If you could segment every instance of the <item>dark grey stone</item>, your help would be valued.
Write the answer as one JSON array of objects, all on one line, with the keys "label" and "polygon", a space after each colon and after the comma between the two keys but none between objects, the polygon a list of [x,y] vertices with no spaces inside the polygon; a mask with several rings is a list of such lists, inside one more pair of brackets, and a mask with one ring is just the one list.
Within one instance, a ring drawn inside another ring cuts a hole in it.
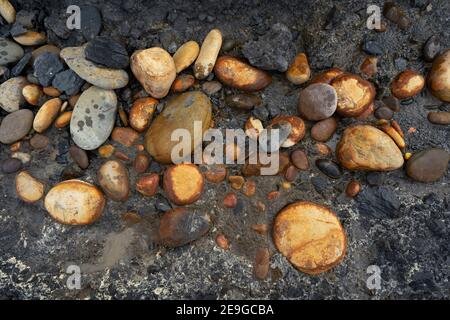
[{"label": "dark grey stone", "polygon": [[53,53],[49,52],[45,52],[36,58],[33,65],[34,69],[34,75],[42,86],[50,86],[55,75],[64,69],[64,65],[59,58],[59,56]]},{"label": "dark grey stone", "polygon": [[123,45],[109,37],[97,37],[89,42],[85,50],[85,55],[86,59],[98,64],[111,68],[116,69],[125,69],[129,64],[129,59],[127,51]]},{"label": "dark grey stone", "polygon": [[317,167],[320,171],[326,175],[331,178],[336,179],[340,178],[342,174],[342,172],[339,166],[334,162],[330,160],[326,159],[317,159],[315,163]]},{"label": "dark grey stone", "polygon": [[59,90],[61,92],[63,92],[69,96],[75,95],[79,92],[85,81],[81,78],[72,70],[68,69],[57,74],[53,79],[52,86]]},{"label": "dark grey stone", "polygon": [[95,38],[100,32],[102,25],[102,20],[100,12],[96,7],[92,6],[80,6],[81,14],[81,31],[85,39],[89,41]]},{"label": "dark grey stone", "polygon": [[396,195],[395,191],[391,187],[385,186],[379,186],[381,187],[369,188],[364,188],[356,197],[358,204],[358,210],[361,215],[369,215],[376,218],[396,218],[400,216],[400,208],[401,204],[399,200]]}]

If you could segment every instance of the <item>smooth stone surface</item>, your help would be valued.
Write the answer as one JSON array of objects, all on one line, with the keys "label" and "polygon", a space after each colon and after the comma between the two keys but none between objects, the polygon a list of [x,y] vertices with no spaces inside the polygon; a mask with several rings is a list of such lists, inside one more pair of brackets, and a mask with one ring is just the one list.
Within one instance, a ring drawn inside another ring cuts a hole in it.
[{"label": "smooth stone surface", "polygon": [[111,160],[106,162],[99,168],[97,176],[99,183],[106,195],[110,198],[115,201],[124,201],[128,199],[129,194],[130,190],[130,186],[128,172],[126,168],[121,161],[115,160]]},{"label": "smooth stone surface", "polygon": [[236,94],[229,96],[228,95],[225,99],[225,103],[229,106],[236,109],[245,110],[251,110],[253,107],[258,106],[262,103],[262,99],[256,95],[244,93],[240,93],[242,94]]},{"label": "smooth stone surface", "polygon": [[37,78],[40,84],[45,87],[50,86],[55,75],[64,69],[64,66],[57,54],[49,52],[45,52],[36,58],[33,64],[34,71],[33,75]]},{"label": "smooth stone surface", "polygon": [[81,31],[85,39],[89,41],[95,38],[100,32],[102,25],[102,18],[100,12],[96,7],[92,6],[80,6],[81,18]]},{"label": "smooth stone surface", "polygon": [[301,170],[308,170],[309,168],[309,162],[306,153],[302,150],[296,150],[291,153],[290,158],[295,167]]},{"label": "smooth stone surface", "polygon": [[128,83],[129,78],[127,72],[123,70],[117,69],[101,68],[85,58],[85,47],[68,47],[61,50],[60,55],[71,69],[81,78],[97,87],[104,89],[117,89],[125,87]]},{"label": "smooth stone surface", "polygon": [[10,158],[5,160],[4,160],[1,165],[1,171],[6,174],[14,173],[18,171],[22,168],[22,163],[19,159],[15,158]]},{"label": "smooth stone surface", "polygon": [[45,149],[49,143],[50,139],[47,136],[37,133],[30,139],[30,144],[34,149],[39,150]]},{"label": "smooth stone surface", "polygon": [[45,188],[44,184],[32,176],[32,175],[25,171],[22,171],[17,175],[15,180],[16,188],[16,193],[20,199],[28,203],[33,203],[39,200],[43,197],[44,193],[44,188]]},{"label": "smooth stone surface", "polygon": [[325,159],[317,159],[315,163],[318,169],[330,178],[337,179],[342,175],[342,173],[338,165],[332,161]]},{"label": "smooth stone surface", "polygon": [[432,35],[427,41],[424,46],[423,50],[423,54],[424,60],[428,62],[432,62],[437,55],[439,54],[441,47],[440,40],[438,36],[436,35]]},{"label": "smooth stone surface", "polygon": [[409,159],[406,165],[406,171],[409,177],[417,181],[422,182],[433,182],[438,180],[446,174],[450,155],[446,150],[437,148],[433,148],[431,149],[425,150],[415,154]]},{"label": "smooth stone surface", "polygon": [[435,97],[443,101],[450,102],[450,48],[443,53],[434,59],[432,67],[429,73],[428,80],[428,87]]},{"label": "smooth stone surface", "polygon": [[203,84],[202,87],[203,92],[210,96],[213,95],[218,92],[222,89],[222,85],[220,82],[216,81],[208,81]]},{"label": "smooth stone surface", "polygon": [[197,42],[193,41],[189,41],[185,43],[175,52],[173,56],[174,64],[175,62],[176,72],[179,73],[188,67],[194,62],[198,55],[200,50],[200,48]]},{"label": "smooth stone surface", "polygon": [[[158,161],[164,163],[172,163],[171,155],[172,149],[179,143],[176,141],[171,141],[172,132],[177,129],[185,129],[189,131],[193,139],[194,135],[194,121],[202,121],[202,134],[208,129],[210,125],[212,108],[210,99],[203,93],[197,91],[193,91],[181,94],[169,100],[164,109],[153,121],[145,137],[145,146],[147,151]],[[195,147],[192,142],[191,151]]]},{"label": "smooth stone surface", "polygon": [[92,150],[97,148],[103,144],[108,138],[113,128],[117,109],[117,97],[113,90],[107,90],[92,86],[81,94],[73,111],[70,126],[70,130],[73,140],[81,149],[88,150]]},{"label": "smooth stone surface", "polygon": [[442,125],[446,125],[450,124],[450,112],[442,111],[439,111],[435,112],[429,112],[427,116],[428,120],[432,123]]},{"label": "smooth stone surface", "polygon": [[89,159],[86,151],[74,145],[72,145],[69,149],[69,153],[71,157],[78,166],[82,169],[86,169],[89,165]]},{"label": "smooth stone surface", "polygon": [[382,102],[389,108],[393,111],[396,112],[400,111],[400,101],[395,97],[391,95],[392,96],[386,96],[382,98]]},{"label": "smooth stone surface", "polygon": [[336,110],[337,106],[337,97],[336,90],[330,85],[323,83],[319,83],[310,85],[301,91],[299,97],[298,108],[300,115],[306,119],[315,121],[322,120],[328,118],[332,116]]},{"label": "smooth stone surface", "polygon": [[70,69],[57,73],[52,82],[52,86],[61,92],[67,94],[65,95],[71,96],[77,94],[80,90],[84,83],[85,83],[83,79],[78,76],[73,70]]},{"label": "smooth stone surface", "polygon": [[336,149],[336,156],[342,166],[351,170],[361,170],[388,171],[400,168],[404,162],[403,156],[400,150],[390,136],[375,127],[368,125],[355,125],[357,126],[348,127],[344,132]]},{"label": "smooth stone surface", "polygon": [[16,77],[8,80],[4,82],[0,85],[0,107],[8,112],[13,112],[18,110],[21,105],[25,103],[25,100],[22,94],[22,90],[24,86],[28,84],[27,80],[23,77]]},{"label": "smooth stone surface", "polygon": [[18,141],[28,134],[32,126],[34,116],[32,111],[27,109],[23,109],[11,113],[5,117],[2,121],[0,125],[0,142],[4,144],[10,144]]},{"label": "smooth stone surface", "polygon": [[382,219],[391,218],[398,218],[400,215],[400,209],[401,203],[396,194],[395,190],[388,186],[378,186],[380,187],[365,188],[358,194],[356,198],[358,205],[358,210],[361,215],[368,215],[374,218]]},{"label": "smooth stone surface", "polygon": [[21,46],[14,42],[6,39],[4,38],[0,38],[0,65],[2,66],[6,65],[10,63],[14,63],[20,60],[24,55],[24,51]]},{"label": "smooth stone surface", "polygon": [[315,140],[321,142],[325,142],[329,140],[333,135],[337,128],[337,122],[335,118],[334,117],[330,117],[330,118],[322,120],[316,123],[311,129],[311,137]]},{"label": "smooth stone surface", "polygon": [[32,55],[30,51],[23,56],[11,70],[11,74],[13,78],[14,77],[20,76],[20,75],[26,67],[31,59]]},{"label": "smooth stone surface", "polygon": [[127,51],[125,47],[120,43],[111,38],[101,36],[103,37],[97,37],[88,43],[85,50],[85,55],[86,59],[93,62],[101,65],[107,67],[115,69],[124,69],[128,67],[129,63],[129,59]]},{"label": "smooth stone surface", "polygon": [[392,119],[393,115],[393,112],[389,107],[383,106],[375,110],[374,115],[377,119],[383,119],[388,120]]}]

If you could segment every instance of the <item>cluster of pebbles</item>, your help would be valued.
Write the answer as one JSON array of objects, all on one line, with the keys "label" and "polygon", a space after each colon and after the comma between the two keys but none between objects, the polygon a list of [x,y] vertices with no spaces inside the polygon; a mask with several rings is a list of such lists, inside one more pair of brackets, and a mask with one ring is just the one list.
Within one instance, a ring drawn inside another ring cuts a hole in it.
[{"label": "cluster of pebbles", "polygon": [[[218,164],[172,164],[171,153],[177,142],[170,140],[174,129],[185,129],[194,135],[194,121],[202,121],[202,133],[214,126],[211,97],[225,86],[241,91],[225,97],[226,106],[250,113],[244,129],[249,139],[259,139],[265,129],[280,129],[279,148],[267,151],[279,154],[280,164],[277,174],[284,177],[283,187],[288,190],[300,171],[310,170],[308,155],[296,146],[305,136],[308,123],[312,123],[310,135],[320,145],[319,151],[324,156],[333,152],[324,143],[332,138],[343,118],[353,118],[355,123],[345,128],[335,151],[336,160],[318,159],[314,165],[331,179],[338,179],[344,170],[389,171],[405,168],[408,176],[415,181],[424,183],[436,181],[445,176],[450,156],[445,149],[433,148],[414,153],[408,152],[403,131],[392,116],[402,108],[400,101],[414,97],[423,90],[428,90],[441,101],[450,102],[450,50],[441,50],[433,38],[424,45],[424,60],[433,62],[430,74],[423,75],[414,70],[403,70],[391,81],[391,94],[376,99],[376,90],[371,80],[377,72],[378,57],[369,55],[360,67],[360,75],[335,68],[313,75],[306,53],[288,54],[290,60],[272,64],[263,53],[258,55],[258,41],[244,48],[244,53],[253,50],[253,58],[246,60],[227,54],[220,29],[211,30],[201,44],[191,40],[185,43],[172,55],[161,47],[155,47],[135,51],[130,57],[122,44],[110,38],[98,36],[99,30],[87,28],[84,32],[89,40],[84,46],[60,48],[48,43],[45,33],[29,30],[0,40],[0,64],[3,75],[9,75],[0,85],[0,106],[7,114],[0,122],[0,143],[10,145],[11,157],[0,165],[5,174],[16,174],[16,190],[18,198],[28,203],[43,202],[50,216],[60,223],[71,225],[88,225],[101,218],[107,200],[125,202],[134,190],[144,197],[153,197],[162,189],[165,196],[177,208],[166,211],[160,220],[158,238],[163,245],[170,247],[186,245],[206,234],[212,225],[210,215],[189,207],[204,195],[205,180],[211,183],[228,182],[234,191],[227,194],[222,201],[225,208],[235,208],[238,203],[236,194],[238,190],[248,197],[255,196],[256,182],[250,177],[261,175],[262,163],[247,163],[242,166],[242,175],[228,175],[227,166]],[[333,210],[316,203],[300,201],[289,205],[280,211],[273,222],[272,235],[276,247],[298,270],[310,274],[325,272],[339,263],[345,256],[347,241],[345,231]],[[69,150],[70,156],[82,171],[90,166],[89,153],[94,152],[106,160],[98,170],[96,184],[69,178],[53,186],[37,179],[21,168],[30,161],[30,154],[21,151],[21,146],[27,142],[35,149],[44,149],[51,138],[44,134],[52,126],[70,132],[73,143]],[[257,93],[271,85],[273,79],[270,70],[285,72],[285,76],[294,86],[300,86],[296,115],[277,115],[264,127],[257,111],[263,100]],[[115,90],[126,88],[132,74],[143,87],[136,95],[128,114],[121,105]],[[269,254],[266,248],[257,253],[255,275],[263,280],[268,273]],[[434,111],[429,113],[428,121],[444,127],[450,124],[450,112]],[[15,22],[16,14],[13,6],[7,1],[0,1],[0,14],[10,24]],[[404,27],[409,23],[389,4],[385,9],[386,18]],[[108,138],[125,148],[134,148],[139,152],[133,160],[107,143]],[[360,183],[352,179],[345,188],[348,197],[355,197],[361,189]],[[216,243],[226,251],[231,244],[224,235],[218,234]],[[149,169],[153,160],[166,167],[162,175]],[[236,158],[242,150],[235,144],[223,146]],[[268,225],[256,225],[255,232],[268,233]],[[275,33],[283,38],[284,26],[274,25]],[[268,201],[275,199],[280,191],[273,191],[266,196]],[[136,176],[136,185],[131,185],[130,174]],[[137,143],[145,133],[144,145]],[[191,151],[202,145],[191,144]]]}]

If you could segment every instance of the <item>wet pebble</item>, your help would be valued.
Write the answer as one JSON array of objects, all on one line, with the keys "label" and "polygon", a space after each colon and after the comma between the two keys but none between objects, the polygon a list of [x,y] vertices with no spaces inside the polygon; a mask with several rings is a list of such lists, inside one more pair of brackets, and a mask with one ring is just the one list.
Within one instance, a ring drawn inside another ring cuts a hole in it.
[{"label": "wet pebble", "polygon": [[305,152],[301,150],[296,150],[291,153],[290,158],[295,167],[296,167],[301,170],[308,170],[309,168],[309,162],[307,156]]},{"label": "wet pebble", "polygon": [[1,171],[6,174],[14,173],[18,171],[22,168],[22,163],[19,159],[13,158],[9,158],[11,159],[4,160],[1,165]]},{"label": "wet pebble", "polygon": [[45,149],[48,145],[50,141],[50,140],[47,136],[37,133],[30,139],[30,144],[34,149],[39,150]]},{"label": "wet pebble", "polygon": [[329,140],[333,135],[337,128],[337,122],[335,118],[334,117],[330,117],[330,118],[322,120],[316,123],[311,129],[311,137],[315,140],[321,142],[325,142]]},{"label": "wet pebble", "polygon": [[[11,75],[12,77],[16,77],[20,75],[28,64],[31,59],[32,55],[30,51],[23,56],[11,70]],[[1,54],[1,50],[0,52]]]},{"label": "wet pebble", "polygon": [[58,91],[63,92],[69,96],[76,95],[80,90],[84,83],[85,83],[83,79],[78,76],[75,72],[69,69],[58,73],[54,78],[52,82],[52,86],[58,90]]},{"label": "wet pebble", "polygon": [[175,62],[176,72],[179,73],[190,66],[195,60],[199,54],[200,48],[197,42],[193,41],[189,41],[185,43],[175,52],[173,56],[174,64]]},{"label": "wet pebble", "polygon": [[383,119],[388,120],[392,119],[393,115],[393,111],[389,108],[385,106],[381,106],[375,110],[374,115],[377,119]]},{"label": "wet pebble", "polygon": [[426,150],[422,151],[415,154],[409,159],[406,165],[406,171],[409,177],[417,181],[422,182],[433,182],[438,180],[444,176],[447,171],[449,159],[450,159],[449,153],[446,150],[438,148],[433,148]]},{"label": "wet pebble", "polygon": [[342,174],[341,170],[337,164],[332,161],[325,159],[317,159],[315,163],[318,169],[322,172],[329,177],[334,179],[338,179]]},{"label": "wet pebble", "polygon": [[130,128],[126,127],[118,127],[114,128],[111,134],[111,139],[116,142],[124,146],[129,147],[133,146],[135,142],[139,139],[139,133],[136,131]]},{"label": "wet pebble", "polygon": [[33,64],[34,71],[33,75],[38,79],[39,83],[43,86],[50,86],[55,75],[64,69],[64,66],[60,60],[58,55],[54,53],[49,52],[45,52],[36,58]]},{"label": "wet pebble", "polygon": [[[149,197],[153,196],[157,193],[160,179],[158,174],[156,173],[149,173],[143,175],[139,177],[136,183],[136,191],[137,191],[141,194]],[[161,210],[161,208],[158,209],[161,211],[166,211],[171,209],[170,206],[163,208],[166,210]]]},{"label": "wet pebble", "polygon": [[128,67],[129,63],[129,59],[127,51],[125,47],[120,43],[109,37],[102,36],[100,37],[96,37],[86,45],[85,54],[86,59],[106,67],[114,69],[124,69]]},{"label": "wet pebble", "polygon": [[203,92],[210,96],[213,95],[218,92],[222,89],[222,85],[220,82],[216,81],[208,81],[203,84],[202,87]]},{"label": "wet pebble", "polygon": [[22,109],[11,113],[4,118],[3,119],[0,125],[0,142],[4,144],[10,144],[20,140],[29,132],[32,126],[34,116],[32,111],[26,109]]},{"label": "wet pebble", "polygon": [[33,203],[39,200],[43,197],[44,193],[44,188],[45,188],[44,184],[32,176],[32,175],[25,171],[22,171],[17,175],[15,180],[16,188],[16,192],[20,199],[28,203]]},{"label": "wet pebble", "polygon": [[72,145],[69,149],[69,153],[71,157],[74,161],[81,169],[85,169],[88,168],[89,164],[89,159],[86,151],[74,145]]},{"label": "wet pebble", "polygon": [[450,112],[444,111],[438,111],[434,112],[429,112],[427,117],[430,122],[436,124],[442,125],[446,125],[450,124]]},{"label": "wet pebble", "polygon": [[262,102],[261,98],[255,95],[247,93],[242,93],[240,94],[236,94],[228,96],[225,99],[225,103],[229,106],[236,109],[245,110],[250,110],[254,107],[259,106]]},{"label": "wet pebble", "polygon": [[42,97],[43,93],[41,87],[35,84],[31,84],[24,86],[22,90],[22,93],[27,103],[32,104],[30,105],[36,106],[38,105],[41,97]]},{"label": "wet pebble", "polygon": [[128,172],[126,168],[121,161],[115,160],[109,160],[102,165],[99,169],[97,175],[98,181],[101,187],[105,193],[108,197],[115,201],[127,201],[130,191],[130,184],[129,179]]},{"label": "wet pebble", "polygon": [[197,79],[204,79],[208,77],[212,71],[216,63],[216,61],[222,45],[222,35],[221,31],[217,29],[212,29],[206,36],[202,44],[198,55],[194,65],[194,74]]},{"label": "wet pebble", "polygon": [[359,182],[355,180],[351,180],[347,185],[345,191],[347,196],[352,198],[356,196],[360,191],[361,190],[361,186]]},{"label": "wet pebble", "polygon": [[428,77],[428,87],[435,97],[443,101],[450,102],[450,48],[443,53],[437,57],[435,59]]},{"label": "wet pebble", "polygon": [[423,76],[417,72],[410,70],[405,70],[397,75],[394,79],[391,85],[391,91],[394,96],[399,99],[407,99],[412,97],[418,94],[423,88],[425,84],[425,80]]},{"label": "wet pebble", "polygon": [[396,112],[400,111],[400,103],[398,99],[396,97],[392,96],[386,96],[382,98],[382,102],[389,108],[393,111]]},{"label": "wet pebble", "polygon": [[423,51],[423,56],[426,62],[432,62],[437,55],[439,54],[441,47],[440,40],[438,36],[436,35],[432,35],[427,41],[424,46]]},{"label": "wet pebble", "polygon": [[298,109],[301,116],[308,120],[312,120],[316,121],[321,120],[328,118],[332,116],[336,110],[337,104],[337,97],[336,90],[331,86],[327,84],[320,83],[310,85],[301,91],[299,96]]},{"label": "wet pebble", "polygon": [[164,172],[163,182],[163,186],[165,193],[171,202],[180,206],[194,203],[200,198],[203,192],[204,184],[204,179],[202,174],[196,165],[192,164],[178,164],[170,167]]},{"label": "wet pebble", "polygon": [[146,154],[142,153],[139,153],[135,158],[133,162],[133,166],[134,170],[138,173],[144,173],[148,168],[150,164],[150,160],[148,156]]},{"label": "wet pebble", "polygon": [[33,128],[36,132],[41,133],[48,129],[56,118],[61,108],[62,102],[61,98],[54,98],[45,102],[39,109],[34,118],[33,124]]},{"label": "wet pebble", "polygon": [[19,107],[25,103],[25,100],[22,94],[22,90],[28,83],[25,77],[19,77],[11,78],[4,82],[0,86],[0,107],[7,112],[11,112],[19,110]]},{"label": "wet pebble", "polygon": [[223,206],[226,208],[232,208],[236,207],[238,200],[238,199],[235,193],[234,192],[230,192],[226,194],[223,201]]},{"label": "wet pebble", "polygon": [[365,40],[363,44],[362,49],[364,52],[370,55],[377,56],[382,56],[384,53],[382,48],[378,42],[377,41],[369,40]]}]

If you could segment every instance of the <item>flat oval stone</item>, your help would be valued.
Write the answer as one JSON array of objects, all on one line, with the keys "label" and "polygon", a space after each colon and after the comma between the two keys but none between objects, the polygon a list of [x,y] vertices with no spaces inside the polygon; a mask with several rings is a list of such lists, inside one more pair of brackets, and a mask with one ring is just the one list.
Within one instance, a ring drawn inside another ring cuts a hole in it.
[{"label": "flat oval stone", "polygon": [[336,110],[337,106],[337,96],[336,91],[331,85],[323,83],[317,83],[308,86],[300,92],[298,105],[298,109],[301,116],[308,120],[316,121],[321,120],[328,118],[332,116]]},{"label": "flat oval stone", "polygon": [[424,182],[433,182],[438,180],[446,174],[450,155],[446,150],[437,148],[433,148],[431,149],[425,150],[413,155],[408,161],[406,167],[406,171],[409,177],[417,181]]},{"label": "flat oval stone", "polygon": [[49,214],[60,223],[72,225],[83,225],[90,224],[97,220],[102,214],[105,204],[105,198],[99,189],[91,184],[80,180],[67,180],[58,184],[51,189],[46,196],[44,201],[45,207]]},{"label": "flat oval stone", "polygon": [[236,109],[245,110],[251,110],[254,106],[259,106],[262,102],[261,98],[255,95],[246,93],[242,93],[240,94],[236,94],[229,96],[228,95],[225,99],[225,103],[229,106]]},{"label": "flat oval stone", "polygon": [[19,171],[22,167],[22,163],[19,159],[15,158],[10,158],[2,162],[1,169],[2,172],[6,174],[13,173]]},{"label": "flat oval stone", "polygon": [[18,77],[12,78],[4,82],[0,86],[0,107],[6,111],[9,112],[17,111],[21,105],[25,103],[25,100],[22,94],[22,90],[28,83],[25,77]]},{"label": "flat oval stone", "polygon": [[97,148],[107,140],[113,128],[117,109],[117,97],[113,90],[107,90],[92,86],[81,94],[73,111],[70,126],[70,132],[75,143],[81,148],[85,150],[92,150]]},{"label": "flat oval stone", "polygon": [[423,54],[425,61],[432,62],[434,59],[438,54],[441,48],[439,37],[436,35],[432,35],[427,41],[424,46],[423,50]]},{"label": "flat oval stone", "polygon": [[316,123],[311,129],[311,137],[315,140],[321,142],[325,142],[329,140],[333,135],[337,128],[337,122],[335,118],[334,117],[330,117],[330,118],[322,120]]},{"label": "flat oval stone", "polygon": [[368,125],[357,125],[352,127],[348,127],[344,132],[340,141],[337,146],[336,151],[337,158],[342,166],[348,169],[353,170],[391,171],[402,167],[404,160],[400,150],[390,136],[375,127]]},{"label": "flat oval stone", "polygon": [[173,247],[177,247],[182,246],[198,239],[208,232],[211,224],[211,220],[208,214],[191,209],[180,207],[167,212],[161,217],[159,228],[159,235],[161,243],[166,246]]},{"label": "flat oval stone", "polygon": [[117,69],[103,68],[96,65],[85,58],[85,47],[68,47],[61,50],[60,55],[71,69],[81,78],[97,87],[104,89],[117,89],[125,87],[128,83],[129,78],[127,72],[123,70]]},{"label": "flat oval stone", "polygon": [[4,144],[10,144],[18,141],[28,134],[32,126],[34,116],[32,111],[27,109],[23,109],[11,113],[4,118],[0,125],[0,142]]},{"label": "flat oval stone", "polygon": [[[201,121],[202,134],[209,128],[212,115],[211,101],[204,93],[196,91],[191,91],[179,95],[168,101],[164,109],[156,118],[152,123],[145,137],[145,146],[147,151],[158,161],[164,163],[172,163],[171,155],[172,149],[180,143],[177,141],[171,141],[172,132],[177,129],[185,129],[189,131],[193,139],[194,135],[194,121]],[[192,143],[191,150],[193,152],[195,146]]]},{"label": "flat oval stone", "polygon": [[428,86],[433,95],[443,101],[450,102],[450,48],[443,53],[434,59],[428,78]]},{"label": "flat oval stone", "polygon": [[124,201],[128,199],[129,194],[130,190],[130,186],[128,172],[125,166],[120,161],[116,160],[111,160],[106,162],[100,167],[97,175],[99,183],[106,195],[110,198],[115,201]]},{"label": "flat oval stone", "polygon": [[446,125],[450,124],[450,112],[442,111],[437,111],[435,112],[429,112],[427,117],[430,122],[435,124]]},{"label": "flat oval stone", "polygon": [[2,66],[19,61],[23,56],[24,55],[24,51],[21,46],[20,46],[14,42],[8,40],[4,38],[0,38],[0,66]]},{"label": "flat oval stone", "polygon": [[338,179],[342,174],[342,173],[338,165],[332,161],[325,159],[319,159],[315,161],[317,168],[322,172],[329,177],[334,179]]},{"label": "flat oval stone", "polygon": [[16,177],[15,184],[16,182],[16,193],[19,197],[19,198],[28,203],[33,203],[39,200],[43,197],[44,193],[44,188],[45,188],[44,184],[25,171],[21,171]]}]

